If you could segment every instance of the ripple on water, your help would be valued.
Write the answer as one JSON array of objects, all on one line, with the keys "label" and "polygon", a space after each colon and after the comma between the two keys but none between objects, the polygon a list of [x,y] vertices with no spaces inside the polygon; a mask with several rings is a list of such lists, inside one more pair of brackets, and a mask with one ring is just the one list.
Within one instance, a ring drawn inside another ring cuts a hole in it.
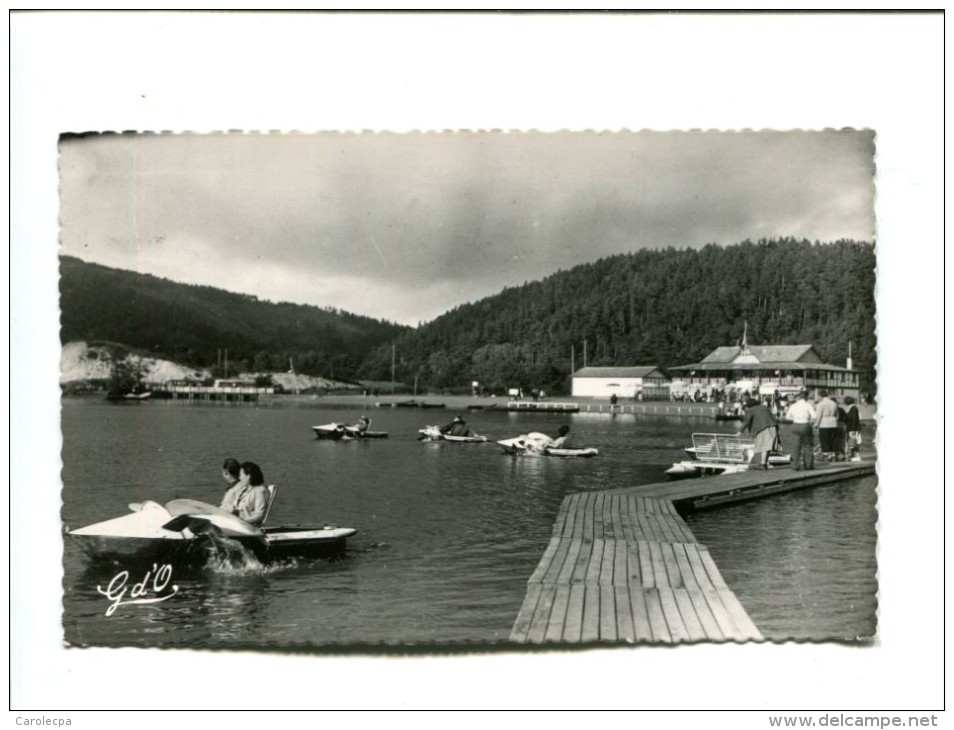
[{"label": "ripple on water", "polygon": [[[64,629],[67,640],[80,644],[186,646],[495,642],[506,639],[525,595],[527,584],[548,543],[559,506],[567,494],[660,481],[670,463],[681,458],[692,431],[724,430],[701,418],[579,416],[482,412],[467,415],[474,430],[496,440],[534,431],[552,432],[569,421],[574,444],[601,449],[594,459],[521,459],[504,455],[494,443],[461,446],[420,443],[416,433],[430,418],[411,409],[382,409],[373,413],[373,428],[391,432],[386,440],[344,443],[316,441],[310,427],[318,422],[354,420],[356,412],[331,408],[229,407],[147,402],[131,408],[68,398],[63,406],[63,522],[77,527],[125,513],[129,502],[187,497],[217,503],[225,490],[218,469],[226,455],[256,461],[279,490],[270,524],[331,523],[358,528],[343,559],[287,562],[262,568],[240,560],[194,574],[175,573],[179,593],[159,605],[122,607],[106,618],[106,601],[94,588],[111,577],[88,572],[84,559],[67,544],[64,555]],[[872,634],[875,590],[873,479],[855,484],[806,490],[691,516],[692,531],[710,550],[727,581],[766,636],[823,638]]]}]

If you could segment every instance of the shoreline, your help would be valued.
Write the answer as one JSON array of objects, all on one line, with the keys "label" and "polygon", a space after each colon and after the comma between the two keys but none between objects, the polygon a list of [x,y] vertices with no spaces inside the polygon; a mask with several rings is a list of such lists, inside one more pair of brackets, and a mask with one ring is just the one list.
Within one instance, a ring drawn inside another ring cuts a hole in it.
[{"label": "shoreline", "polygon": [[[555,409],[548,411],[545,405],[568,404],[578,405],[580,413],[615,415],[662,415],[708,417],[714,420],[718,409],[715,404],[665,401],[620,402],[614,408],[605,398],[585,397],[549,397],[537,402],[543,406],[537,410],[532,409],[533,401],[527,398],[516,402],[532,406],[524,409],[509,411],[508,404],[514,401],[504,397],[456,395],[426,395],[414,396],[407,394],[382,395],[344,394],[263,394],[256,401],[244,403],[248,405],[312,407],[317,409],[322,407],[362,410],[396,407],[395,404],[412,400],[438,406],[437,410],[455,414],[482,410],[506,412],[559,412]],[[868,404],[858,404],[861,420],[870,422],[876,420],[876,406]],[[76,393],[62,396],[62,398],[106,398],[101,391],[89,393]],[[156,402],[173,402],[158,398]]]},{"label": "shoreline", "polygon": [[[290,404],[311,405],[316,407],[327,406],[355,409],[392,408],[394,404],[413,400],[430,404],[442,404],[447,412],[475,410],[491,410],[508,411],[509,399],[501,397],[454,395],[428,395],[414,396],[403,394],[371,396],[340,394],[318,395],[275,394],[262,397],[260,402],[266,404]],[[581,413],[627,414],[652,414],[709,417],[714,418],[719,409],[716,405],[705,403],[687,403],[671,401],[655,401],[621,402],[612,408],[608,399],[591,397],[562,397],[552,396],[538,402],[542,404],[577,404]],[[876,419],[876,406],[868,404],[857,404],[862,421],[872,421]],[[523,399],[519,403],[534,404],[533,400]],[[542,408],[537,412],[548,412]],[[536,412],[528,408],[526,412]]]}]

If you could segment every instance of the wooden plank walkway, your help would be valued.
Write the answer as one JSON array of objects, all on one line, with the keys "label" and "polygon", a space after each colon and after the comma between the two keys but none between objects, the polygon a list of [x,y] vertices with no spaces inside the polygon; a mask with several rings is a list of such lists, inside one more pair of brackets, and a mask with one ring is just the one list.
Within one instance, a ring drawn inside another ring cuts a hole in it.
[{"label": "wooden plank walkway", "polygon": [[824,464],[808,472],[781,469],[659,483],[571,495],[565,498],[555,521],[553,535],[538,566],[530,578],[524,602],[512,628],[510,640],[519,643],[581,643],[604,642],[651,643],[713,642],[762,640],[760,632],[722,578],[706,547],[698,542],[676,510],[676,502],[702,507],[866,476],[875,472],[874,462]]},{"label": "wooden plank walkway", "polygon": [[876,474],[874,461],[827,463],[817,461],[815,469],[808,471],[796,471],[790,468],[783,468],[753,471],[700,478],[661,482],[609,491],[627,493],[631,490],[640,496],[669,500],[678,504],[684,503],[698,509],[765,496],[777,493],[859,478]]},{"label": "wooden plank walkway", "polygon": [[511,641],[523,643],[653,642],[740,641],[763,638],[721,576],[706,548],[697,541],[670,501],[616,491],[573,494],[565,499],[556,520],[553,537],[528,584],[527,594],[511,633]]}]

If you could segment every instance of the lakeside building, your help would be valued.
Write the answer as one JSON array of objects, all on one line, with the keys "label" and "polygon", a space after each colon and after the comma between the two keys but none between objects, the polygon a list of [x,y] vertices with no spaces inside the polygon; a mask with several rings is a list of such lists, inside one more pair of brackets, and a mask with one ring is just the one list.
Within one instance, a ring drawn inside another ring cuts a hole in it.
[{"label": "lakeside building", "polygon": [[669,399],[669,377],[656,366],[635,366],[631,367],[584,367],[572,374],[572,397],[589,397],[608,398],[614,394],[619,398],[640,398],[648,400]]},{"label": "lakeside building", "polygon": [[698,390],[708,394],[715,390],[736,389],[764,395],[773,395],[776,391],[784,395],[804,389],[814,398],[822,388],[837,396],[850,395],[858,399],[860,395],[859,371],[853,369],[850,353],[845,367],[824,363],[812,345],[748,345],[744,338],[741,345],[716,348],[700,362],[667,369],[674,379],[670,386],[673,393],[684,392],[691,395]]},{"label": "lakeside building", "polygon": [[185,380],[173,380],[166,383],[164,390],[172,399],[243,401],[256,401],[260,395],[273,394],[276,389],[272,386],[256,386],[255,381],[238,379],[217,379],[212,386],[204,385],[200,382]]}]

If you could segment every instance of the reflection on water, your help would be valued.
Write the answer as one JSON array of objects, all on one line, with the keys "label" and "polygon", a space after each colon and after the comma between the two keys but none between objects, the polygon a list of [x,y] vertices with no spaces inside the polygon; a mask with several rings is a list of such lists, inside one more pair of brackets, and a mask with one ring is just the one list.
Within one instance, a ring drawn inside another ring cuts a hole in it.
[{"label": "reflection on water", "polygon": [[723,576],[767,639],[851,639],[874,636],[876,628],[877,591],[876,538],[876,481],[873,477],[819,488],[786,493],[767,499],[709,511],[686,518],[695,536],[708,546]]},{"label": "reflection on water", "polygon": [[[496,445],[417,442],[417,430],[427,424],[427,414],[401,409],[373,411],[375,429],[391,432],[387,440],[340,442],[314,440],[312,424],[354,419],[355,411],[328,409],[200,406],[162,402],[113,407],[99,401],[67,399],[63,409],[63,523],[76,527],[123,514],[129,502],[187,497],[217,503],[225,490],[217,469],[227,455],[258,462],[279,490],[269,524],[330,523],[358,528],[341,559],[293,560],[265,567],[232,552],[198,572],[175,571],[178,594],[160,604],[123,606],[106,618],[107,601],[95,588],[108,582],[117,569],[92,569],[68,540],[64,552],[64,627],[67,640],[76,644],[181,646],[185,647],[492,642],[506,640],[525,593],[527,581],[545,550],[559,506],[568,493],[661,481],[664,469],[681,456],[692,431],[735,430],[699,417],[610,416],[480,412],[467,415],[471,427],[495,440],[537,430],[553,434],[561,423],[571,421],[573,444],[600,448],[595,459],[522,458],[504,455]],[[874,480],[797,492],[691,516],[692,532],[710,548],[723,575],[766,636],[826,638],[872,634],[874,624]]]}]

